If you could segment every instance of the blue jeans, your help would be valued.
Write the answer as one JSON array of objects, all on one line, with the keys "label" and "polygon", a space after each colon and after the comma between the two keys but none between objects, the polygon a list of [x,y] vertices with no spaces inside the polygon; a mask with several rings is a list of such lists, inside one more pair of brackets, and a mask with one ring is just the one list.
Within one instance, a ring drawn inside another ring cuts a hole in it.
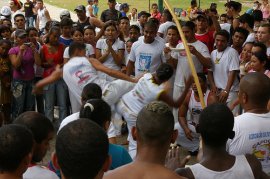
[{"label": "blue jeans", "polygon": [[35,97],[32,93],[32,89],[34,82],[33,80],[28,81],[13,79],[11,87],[12,92],[13,96],[12,109],[12,115],[13,119],[14,119],[20,115],[22,113],[26,111],[33,111],[35,108]]},{"label": "blue jeans", "polygon": [[57,100],[57,104],[59,107],[59,119],[58,123],[60,124],[63,119],[67,116],[68,109],[67,108],[68,89],[68,88],[66,84],[63,79],[61,79],[49,85],[44,88],[45,109],[45,116],[51,120],[52,121],[54,117],[54,112],[55,100]]},{"label": "blue jeans", "polygon": [[34,17],[26,17],[26,28],[30,27],[34,27]]}]

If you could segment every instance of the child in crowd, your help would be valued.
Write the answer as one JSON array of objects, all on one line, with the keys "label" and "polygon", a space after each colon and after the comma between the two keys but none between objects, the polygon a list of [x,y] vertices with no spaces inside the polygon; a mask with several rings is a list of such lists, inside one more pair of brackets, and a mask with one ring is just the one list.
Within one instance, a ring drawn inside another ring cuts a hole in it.
[{"label": "child in crowd", "polygon": [[94,4],[92,5],[93,11],[93,15],[96,17],[98,17],[98,13],[99,9],[98,4],[98,0],[94,0]]},{"label": "child in crowd", "polygon": [[254,53],[251,58],[250,62],[251,68],[253,71],[263,73],[270,78],[270,61],[269,61],[267,56],[266,54],[261,52],[256,52],[258,53]]},{"label": "child in crowd", "polygon": [[[83,30],[79,27],[75,27],[77,28],[74,28],[71,34],[72,36],[73,41],[76,42],[82,42],[84,41]],[[95,57],[95,52],[93,46],[91,44],[87,44],[86,42],[85,46],[86,44],[86,52],[85,56],[88,57]],[[63,59],[64,57],[64,63],[66,63],[70,58],[68,51],[69,53],[69,47],[67,47],[64,52]]]},{"label": "child in crowd", "polygon": [[131,48],[133,44],[135,41],[133,39],[129,39],[129,41],[128,39],[125,45],[125,56],[124,61],[122,65],[121,71],[124,73],[126,73],[126,66],[128,63],[129,57],[130,51],[131,53]]},{"label": "child in crowd", "polygon": [[[104,29],[104,33],[105,39],[102,39],[98,40],[96,47],[96,58],[105,66],[112,69],[116,70],[120,70],[124,60],[124,53],[125,49],[124,42],[118,39],[118,30],[116,24],[112,21],[105,24]],[[108,81],[112,81],[116,79],[102,73],[99,72],[99,76],[102,78],[107,80]]]},{"label": "child in crowd", "polygon": [[69,18],[67,17],[65,17],[60,21],[61,35],[59,39],[59,42],[64,44],[65,46],[69,46],[72,41],[72,38],[71,33],[73,25],[73,21]]},{"label": "child in crowd", "polygon": [[11,84],[12,74],[11,63],[8,54],[9,49],[11,48],[11,44],[10,41],[6,40],[0,40],[0,86],[0,112],[0,127],[4,121],[4,123],[8,123],[10,122],[11,104],[12,93],[11,92]]},{"label": "child in crowd", "polygon": [[152,5],[152,9],[151,18],[155,18],[156,19],[160,22],[161,18],[161,14],[158,10],[158,6],[157,3],[153,3]]},{"label": "child in crowd", "polygon": [[128,17],[130,21],[130,25],[134,25],[138,24],[138,18],[137,9],[136,8],[132,8],[132,10],[130,14],[129,13]]},{"label": "child in crowd", "polygon": [[53,138],[54,134],[54,127],[50,120],[43,115],[39,113],[33,111],[29,111],[20,115],[14,122],[16,124],[24,126],[29,129],[32,133],[34,138],[35,144],[33,150],[33,154],[31,162],[27,170],[24,174],[23,178],[32,179],[40,178],[41,179],[58,179],[58,176],[54,173],[42,166],[38,164],[38,163],[42,161],[50,147],[50,142]]},{"label": "child in crowd", "polygon": [[83,32],[84,34],[84,42],[87,44],[89,44],[93,46],[94,50],[96,50],[96,42],[97,42],[95,29],[94,28],[94,27],[90,25],[85,27]]},{"label": "child in crowd", "polygon": [[122,37],[121,36],[122,40],[122,41],[126,42],[129,38],[129,31],[130,23],[129,18],[125,16],[126,17],[123,17],[119,18],[119,26],[120,34],[119,39],[121,35]]},{"label": "child in crowd", "polygon": [[120,9],[121,15],[119,16],[123,17],[127,17],[127,14],[129,10],[129,5],[126,3],[124,3],[120,5]]},{"label": "child in crowd", "polygon": [[131,25],[129,28],[129,39],[133,39],[131,40],[137,41],[139,39],[140,35],[140,28],[136,25]]}]

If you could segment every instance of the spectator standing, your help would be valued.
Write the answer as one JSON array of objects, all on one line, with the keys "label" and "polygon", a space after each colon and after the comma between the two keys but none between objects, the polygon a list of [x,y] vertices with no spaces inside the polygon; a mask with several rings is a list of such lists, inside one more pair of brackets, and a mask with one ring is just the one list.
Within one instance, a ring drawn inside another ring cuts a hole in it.
[{"label": "spectator standing", "polygon": [[45,27],[46,23],[51,20],[51,18],[49,12],[46,8],[43,3],[43,0],[37,0],[37,17],[36,28],[41,32],[43,32]]},{"label": "spectator standing", "polygon": [[161,18],[161,14],[158,10],[158,5],[155,3],[153,3],[151,7],[152,9],[151,18],[155,18],[156,19],[160,22]]},{"label": "spectator standing", "polygon": [[34,13],[35,9],[33,8],[35,8],[33,4],[30,0],[26,0],[26,1],[23,6],[24,9],[23,9],[25,13],[26,23],[26,28],[30,27],[34,27]]},{"label": "spectator standing", "polygon": [[34,70],[34,64],[40,65],[41,63],[40,57],[35,45],[31,42],[32,43],[26,43],[28,39],[26,31],[18,28],[15,32],[15,37],[17,45],[9,50],[9,56],[13,69],[13,75],[12,88],[13,100],[12,115],[14,120],[17,116],[26,111],[31,111],[35,109],[35,98],[32,92],[32,88],[34,84],[35,73]]},{"label": "spectator standing", "polygon": [[117,0],[108,0],[108,3],[109,9],[103,11],[100,18],[102,22],[106,22],[110,20],[117,21],[118,21],[118,20],[121,15],[120,15],[121,13],[115,9],[116,1]]}]

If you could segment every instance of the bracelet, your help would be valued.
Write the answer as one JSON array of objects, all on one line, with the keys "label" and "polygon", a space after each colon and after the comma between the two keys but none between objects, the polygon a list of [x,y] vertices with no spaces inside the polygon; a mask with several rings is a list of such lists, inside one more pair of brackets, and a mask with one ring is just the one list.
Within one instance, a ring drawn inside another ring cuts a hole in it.
[{"label": "bracelet", "polygon": [[222,91],[225,92],[227,94],[229,93],[225,90]]}]

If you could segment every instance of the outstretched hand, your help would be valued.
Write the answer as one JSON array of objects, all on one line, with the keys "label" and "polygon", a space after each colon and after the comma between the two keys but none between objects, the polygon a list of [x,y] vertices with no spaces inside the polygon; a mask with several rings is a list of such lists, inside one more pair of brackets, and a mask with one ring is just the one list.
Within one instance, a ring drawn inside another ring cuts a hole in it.
[{"label": "outstretched hand", "polygon": [[179,147],[177,146],[172,146],[169,150],[166,157],[165,162],[165,167],[169,169],[174,171],[175,170],[178,168],[182,168],[185,167],[186,163],[190,160],[191,156],[189,155],[185,157],[185,158],[181,160],[179,155],[180,151]]}]

